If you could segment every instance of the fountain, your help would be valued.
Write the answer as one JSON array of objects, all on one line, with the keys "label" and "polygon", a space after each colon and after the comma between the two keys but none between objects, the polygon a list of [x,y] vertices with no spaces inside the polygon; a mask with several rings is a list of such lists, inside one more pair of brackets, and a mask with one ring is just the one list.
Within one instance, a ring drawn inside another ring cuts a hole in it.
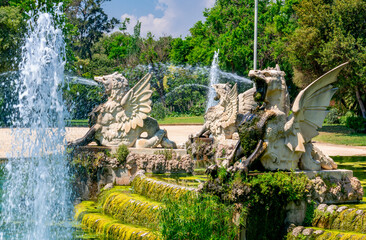
[{"label": "fountain", "polygon": [[[71,227],[69,223],[71,212],[71,194],[69,184],[69,171],[66,160],[64,135],[65,135],[64,109],[61,89],[64,79],[65,53],[65,45],[61,28],[55,27],[55,21],[51,14],[46,12],[41,12],[37,15],[33,14],[28,22],[28,30],[22,52],[22,59],[20,65],[20,76],[15,82],[19,102],[14,106],[17,111],[12,120],[14,142],[5,168],[6,172],[6,179],[3,190],[1,239],[72,239]],[[55,16],[61,15],[61,11],[56,7]]]},{"label": "fountain", "polygon": [[219,50],[215,51],[213,59],[210,70],[209,77],[210,81],[209,82],[209,86],[210,88],[208,93],[207,100],[206,113],[209,108],[218,104],[218,101],[215,100],[216,92],[214,88],[213,89],[213,85],[218,84],[219,84],[219,81],[220,77],[226,78],[232,80],[236,82],[243,82],[248,84],[252,84],[254,83],[250,80],[244,77],[239,76],[233,73],[224,72],[219,69],[219,64],[218,66],[219,60]]}]

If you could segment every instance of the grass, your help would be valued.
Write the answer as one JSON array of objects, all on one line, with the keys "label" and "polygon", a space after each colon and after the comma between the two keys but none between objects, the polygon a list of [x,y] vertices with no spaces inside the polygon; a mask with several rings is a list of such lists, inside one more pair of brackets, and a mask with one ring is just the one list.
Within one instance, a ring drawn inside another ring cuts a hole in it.
[{"label": "grass", "polygon": [[158,120],[158,122],[160,125],[169,124],[204,124],[204,120],[203,116],[188,116],[184,117],[168,117],[162,120]]},{"label": "grass", "polygon": [[362,133],[357,133],[352,129],[348,128],[343,125],[325,125],[319,130],[320,134],[320,135],[314,138],[313,140],[318,142],[322,142],[336,144],[355,146],[366,146],[366,134]]},{"label": "grass", "polygon": [[[159,125],[166,125],[173,124],[171,125],[180,124],[188,125],[191,124],[204,124],[204,120],[203,116],[187,116],[183,117],[168,117],[162,120],[158,120]],[[70,127],[88,127],[88,120],[86,119],[83,119],[79,120],[68,120],[66,121],[66,125]]]}]

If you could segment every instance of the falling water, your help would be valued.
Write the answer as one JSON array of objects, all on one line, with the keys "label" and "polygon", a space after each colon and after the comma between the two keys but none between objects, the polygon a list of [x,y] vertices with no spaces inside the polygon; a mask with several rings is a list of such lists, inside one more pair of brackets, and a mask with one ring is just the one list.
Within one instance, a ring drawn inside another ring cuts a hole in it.
[{"label": "falling water", "polygon": [[208,94],[207,102],[206,111],[211,107],[217,104],[217,103],[214,99],[216,94],[214,89],[211,86],[219,83],[218,73],[219,67],[218,65],[219,61],[219,49],[217,52],[215,51],[213,60],[211,66],[209,78],[210,79],[209,84],[210,88]]},{"label": "falling water", "polygon": [[[22,51],[22,60],[20,66],[20,76],[15,83],[17,87],[18,103],[15,107],[18,111],[13,120],[13,145],[6,168],[7,175],[3,193],[1,239],[35,239],[39,240],[60,239],[72,239],[69,223],[71,210],[68,170],[65,155],[65,134],[64,111],[61,88],[64,80],[65,48],[62,31],[55,26],[53,17],[48,13],[39,13],[38,16],[32,16],[28,22],[28,31]],[[62,13],[56,8],[56,16]]]},{"label": "falling water", "polygon": [[237,74],[225,72],[220,70],[218,65],[219,61],[219,49],[217,52],[215,51],[213,59],[210,70],[209,78],[210,80],[209,85],[210,87],[207,99],[207,102],[206,111],[211,107],[217,104],[218,102],[214,100],[216,93],[214,89],[213,90],[212,85],[217,84],[219,83],[220,77],[237,82],[241,82],[249,84],[253,84],[253,83],[250,79],[243,77],[237,75]]},{"label": "falling water", "polygon": [[76,76],[69,74],[65,74],[65,78],[66,82],[71,83],[76,83],[86,85],[92,86],[96,86],[99,84],[93,80],[84,78],[82,77]]}]

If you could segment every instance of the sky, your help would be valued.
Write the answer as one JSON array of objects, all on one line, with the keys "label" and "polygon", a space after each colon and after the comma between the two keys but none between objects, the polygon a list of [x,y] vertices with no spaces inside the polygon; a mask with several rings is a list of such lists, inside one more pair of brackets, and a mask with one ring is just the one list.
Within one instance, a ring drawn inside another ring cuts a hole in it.
[{"label": "sky", "polygon": [[148,32],[150,32],[157,38],[163,36],[171,35],[174,37],[185,37],[189,34],[189,30],[198,20],[204,20],[203,14],[204,8],[210,8],[214,6],[215,0],[112,0],[103,4],[104,11],[110,18],[114,17],[122,21],[126,18],[130,18],[130,23],[128,27],[128,32],[133,33],[133,28],[138,20],[141,22],[141,34],[144,38]]}]

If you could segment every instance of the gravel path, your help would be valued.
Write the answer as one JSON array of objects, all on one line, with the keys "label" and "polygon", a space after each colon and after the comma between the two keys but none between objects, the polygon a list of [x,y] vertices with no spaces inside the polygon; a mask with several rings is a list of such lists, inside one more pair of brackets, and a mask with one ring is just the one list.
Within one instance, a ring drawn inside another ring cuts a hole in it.
[{"label": "gravel path", "polygon": [[[337,145],[333,144],[316,142],[314,144],[320,149],[327,155],[332,156],[366,156],[366,147],[356,146]],[[200,130],[202,126],[198,125],[184,125],[166,126],[162,125],[161,128],[167,129],[169,139],[173,140],[178,144],[182,144],[187,140],[189,135],[196,133]],[[11,135],[11,129],[7,128],[0,128],[0,158],[6,158],[6,153],[10,151],[11,147],[11,142],[16,141]],[[66,141],[74,140],[83,136],[89,129],[84,127],[75,127],[71,128],[66,128]]]}]

